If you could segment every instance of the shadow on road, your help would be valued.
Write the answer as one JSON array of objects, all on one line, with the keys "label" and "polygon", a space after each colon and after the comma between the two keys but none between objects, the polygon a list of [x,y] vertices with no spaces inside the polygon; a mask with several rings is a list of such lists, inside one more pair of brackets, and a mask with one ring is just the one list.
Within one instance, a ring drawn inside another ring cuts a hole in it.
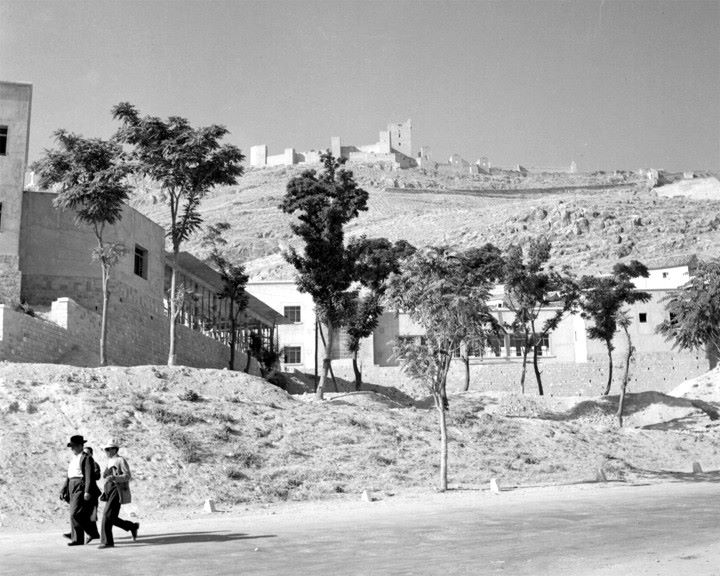
[{"label": "shadow on road", "polygon": [[273,538],[277,536],[273,534],[259,535],[250,535],[242,533],[238,533],[215,531],[207,532],[192,532],[140,535],[137,542],[132,544],[138,546],[155,545],[163,545],[216,542],[222,543],[240,540],[247,540],[267,538]]}]

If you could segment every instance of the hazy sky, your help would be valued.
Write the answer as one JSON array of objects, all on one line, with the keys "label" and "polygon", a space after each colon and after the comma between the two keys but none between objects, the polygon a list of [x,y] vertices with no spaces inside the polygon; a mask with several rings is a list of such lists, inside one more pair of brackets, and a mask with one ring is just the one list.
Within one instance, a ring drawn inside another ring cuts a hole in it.
[{"label": "hazy sky", "polygon": [[494,165],[567,166],[574,159],[583,170],[649,167],[672,169],[720,168],[720,1],[562,1],[533,2],[389,1],[141,1],[64,1],[0,0],[0,79],[32,82],[34,91],[30,156],[33,160],[50,142],[50,132],[61,127],[90,136],[109,136],[114,128],[109,109],[119,101],[130,100],[145,114],[186,116],[194,124],[222,123],[231,130],[230,139],[248,155],[251,144],[268,143],[272,154],[289,145],[299,150],[329,146],[330,135],[339,135],[347,144],[371,144],[388,122],[413,118],[413,150],[428,144],[438,160],[456,151],[471,161],[486,154]]}]

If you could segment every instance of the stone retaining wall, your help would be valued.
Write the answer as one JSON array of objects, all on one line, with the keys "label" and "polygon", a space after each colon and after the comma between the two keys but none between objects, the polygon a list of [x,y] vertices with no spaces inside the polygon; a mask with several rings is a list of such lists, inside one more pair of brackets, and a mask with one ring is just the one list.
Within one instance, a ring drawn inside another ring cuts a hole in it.
[{"label": "stone retaining wall", "polygon": [[[52,303],[51,311],[43,318],[30,316],[5,305],[0,305],[0,361],[64,363],[85,366],[97,366],[99,358],[100,315],[81,306],[69,298],[60,298]],[[148,315],[132,307],[125,309],[113,307],[109,325],[107,348],[108,364],[127,366],[153,364],[166,364],[169,339],[167,318]],[[176,329],[177,364],[203,368],[226,368],[229,360],[229,348],[222,343],[179,324]],[[246,354],[237,351],[234,369],[244,369],[247,359]],[[257,362],[252,358],[249,372],[258,376],[260,372]],[[113,323],[113,317],[125,313],[121,321]]]}]

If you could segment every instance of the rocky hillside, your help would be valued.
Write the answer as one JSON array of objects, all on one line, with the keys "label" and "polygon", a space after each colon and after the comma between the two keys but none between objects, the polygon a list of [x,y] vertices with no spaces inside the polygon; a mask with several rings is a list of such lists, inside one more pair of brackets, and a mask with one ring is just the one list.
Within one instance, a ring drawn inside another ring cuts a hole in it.
[{"label": "rocky hillside", "polygon": [[[437,476],[437,423],[432,403],[416,398],[414,405],[401,405],[375,393],[331,395],[322,404],[302,396],[291,396],[258,378],[226,371],[157,366],[84,369],[67,366],[0,363],[0,528],[21,528],[37,523],[59,525],[66,521],[67,506],[57,498],[69,457],[66,440],[73,433],[85,434],[103,466],[102,443],[108,436],[117,436],[133,470],[133,501],[124,514],[140,519],[181,516],[199,512],[206,497],[215,499],[223,510],[285,500],[358,498],[365,489],[381,500],[408,489],[432,490]],[[719,405],[665,396],[656,392],[628,395],[628,429],[617,430],[613,416],[618,398],[556,398],[470,392],[450,395],[450,483],[484,487],[492,477],[503,485],[594,481],[600,467],[609,480],[667,479],[688,476],[694,460],[711,470],[719,467],[720,429],[710,417]]]},{"label": "rocky hillside", "polygon": [[[547,234],[553,242],[555,262],[588,272],[606,270],[623,257],[651,261],[697,253],[702,257],[720,254],[720,188],[712,201],[705,193],[700,200],[689,194],[683,197],[666,197],[660,189],[651,189],[641,177],[629,173],[582,175],[558,174],[522,174],[518,172],[497,172],[491,175],[453,177],[429,173],[416,169],[400,171],[385,170],[377,166],[353,165],[359,183],[370,192],[369,209],[349,226],[349,235],[385,236],[391,239],[404,238],[419,246],[444,242],[465,246],[492,242],[502,247],[538,234]],[[290,219],[277,209],[288,180],[302,171],[298,166],[248,171],[237,186],[215,190],[204,200],[202,211],[208,223],[227,221],[233,225],[229,247],[244,261],[255,260],[249,266],[253,275],[262,278],[287,276],[291,273],[284,265],[279,253],[295,240],[289,228]],[[166,209],[159,194],[145,186],[134,198],[134,205],[157,221],[167,223]],[[187,244],[186,248],[205,255],[197,237]]]}]

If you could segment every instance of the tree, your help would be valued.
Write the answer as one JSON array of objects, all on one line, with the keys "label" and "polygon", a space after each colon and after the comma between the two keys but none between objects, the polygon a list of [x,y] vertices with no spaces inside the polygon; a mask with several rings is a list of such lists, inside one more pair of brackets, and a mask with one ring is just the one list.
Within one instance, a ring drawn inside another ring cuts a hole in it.
[{"label": "tree", "polygon": [[91,227],[97,243],[91,256],[101,264],[102,308],[100,340],[100,366],[107,365],[106,349],[108,325],[109,279],[111,271],[125,252],[122,242],[105,240],[106,227],[114,225],[121,219],[125,201],[129,198],[130,188],[126,179],[129,169],[120,146],[116,142],[97,139],[88,139],[60,129],[54,133],[59,149],[45,150],[45,156],[33,164],[33,170],[39,173],[41,186],[58,185],[59,189],[53,203],[56,208],[73,210],[76,215],[76,221]]},{"label": "tree", "polygon": [[588,336],[592,339],[601,340],[605,342],[607,349],[609,366],[608,379],[604,395],[609,395],[611,387],[613,374],[613,362],[612,353],[615,349],[613,341],[623,314],[622,307],[638,302],[648,302],[652,296],[646,292],[637,290],[633,282],[635,278],[648,276],[648,271],[645,265],[633,259],[629,264],[617,263],[613,268],[612,275],[599,277],[583,276],[580,282],[580,303],[582,318],[593,320],[593,325],[587,328]]},{"label": "tree", "polygon": [[347,250],[349,259],[354,271],[352,279],[362,287],[347,312],[345,324],[348,335],[347,349],[353,354],[352,362],[355,379],[355,389],[360,390],[362,382],[362,374],[358,365],[358,354],[362,340],[370,336],[378,325],[379,319],[384,311],[383,297],[387,288],[387,280],[392,273],[399,273],[401,259],[413,254],[416,248],[403,240],[392,243],[385,238],[377,238],[369,239],[363,236],[349,242]]},{"label": "tree", "polygon": [[[468,249],[461,260],[462,265],[467,268],[465,274],[481,268],[483,277],[488,281],[495,283],[501,280],[503,276],[504,263],[501,250],[492,244],[488,243],[482,247]],[[488,332],[483,325],[478,333],[470,333],[461,348],[460,355],[464,365],[465,377],[463,391],[468,391],[470,386],[470,354],[473,346],[477,348],[481,355],[490,342],[490,336],[504,336],[504,332],[498,324]]]},{"label": "tree", "polygon": [[149,116],[141,117],[137,109],[130,103],[121,103],[113,108],[113,116],[122,123],[117,135],[118,140],[131,146],[135,171],[141,176],[148,177],[160,186],[165,196],[170,214],[170,221],[167,232],[172,247],[173,261],[169,299],[169,339],[168,366],[176,363],[175,342],[175,327],[179,311],[178,302],[177,269],[178,256],[182,243],[199,230],[203,221],[199,208],[201,201],[212,188],[218,185],[232,185],[243,172],[241,164],[244,156],[236,146],[219,143],[228,133],[225,127],[218,125],[193,128],[185,118],[171,116],[165,121],[157,117]]},{"label": "tree", "polygon": [[222,300],[227,300],[229,304],[230,336],[230,348],[229,369],[233,371],[235,364],[235,356],[237,343],[238,323],[240,316],[247,306],[248,302],[248,295],[245,289],[249,278],[245,271],[245,267],[241,264],[233,264],[223,248],[228,242],[223,236],[230,228],[230,224],[222,222],[208,227],[203,243],[211,248],[210,258],[219,271],[222,283],[222,288],[217,295]]},{"label": "tree", "polygon": [[332,347],[336,331],[346,322],[347,313],[357,295],[357,291],[350,290],[354,280],[354,267],[344,241],[344,226],[367,208],[368,193],[357,185],[352,172],[343,168],[344,158],[335,159],[328,151],[321,156],[323,171],[308,170],[289,181],[280,207],[283,212],[297,216],[297,221],[291,224],[291,229],[304,243],[302,255],[292,247],[284,254],[287,261],[294,266],[298,274],[297,281],[298,290],[312,295],[319,321],[328,329],[324,341],[324,355],[320,380],[316,392],[318,399],[322,399],[324,387],[331,364]]},{"label": "tree", "polygon": [[671,292],[664,298],[668,318],[657,327],[657,331],[665,336],[667,341],[673,341],[674,347],[687,350],[695,350],[704,349],[711,369],[715,368],[720,350],[720,259],[706,261],[699,261],[689,282],[680,288]]},{"label": "tree", "polygon": [[444,491],[447,487],[447,439],[446,416],[449,406],[446,390],[447,376],[452,358],[458,354],[460,346],[472,334],[477,334],[487,330],[496,330],[498,326],[487,305],[492,282],[483,266],[469,266],[467,253],[460,253],[447,246],[440,246],[417,252],[404,263],[401,273],[392,276],[387,297],[397,310],[407,313],[411,319],[423,327],[426,333],[419,341],[399,339],[395,352],[408,376],[424,384],[432,396],[437,413],[440,431],[440,489]]},{"label": "tree", "polygon": [[[548,265],[550,257],[551,243],[543,236],[530,241],[525,248],[515,245],[509,247],[505,256],[504,278],[505,284],[505,304],[515,314],[511,326],[515,334],[520,333],[523,343],[523,358],[521,374],[521,389],[524,394],[528,353],[533,352],[533,366],[540,396],[544,394],[538,360],[542,343],[551,332],[556,329],[563,317],[573,309],[577,300],[577,285],[567,270],[559,271]],[[539,321],[540,314],[553,304],[556,305],[552,314],[540,326]]]},{"label": "tree", "polygon": [[629,370],[636,350],[632,342],[629,330],[631,323],[631,318],[627,311],[622,311],[619,316],[618,321],[618,325],[622,328],[626,338],[627,347],[625,361],[625,366],[622,385],[618,405],[618,410],[616,415],[618,419],[619,426],[623,427],[623,416],[625,396],[629,379]]}]

